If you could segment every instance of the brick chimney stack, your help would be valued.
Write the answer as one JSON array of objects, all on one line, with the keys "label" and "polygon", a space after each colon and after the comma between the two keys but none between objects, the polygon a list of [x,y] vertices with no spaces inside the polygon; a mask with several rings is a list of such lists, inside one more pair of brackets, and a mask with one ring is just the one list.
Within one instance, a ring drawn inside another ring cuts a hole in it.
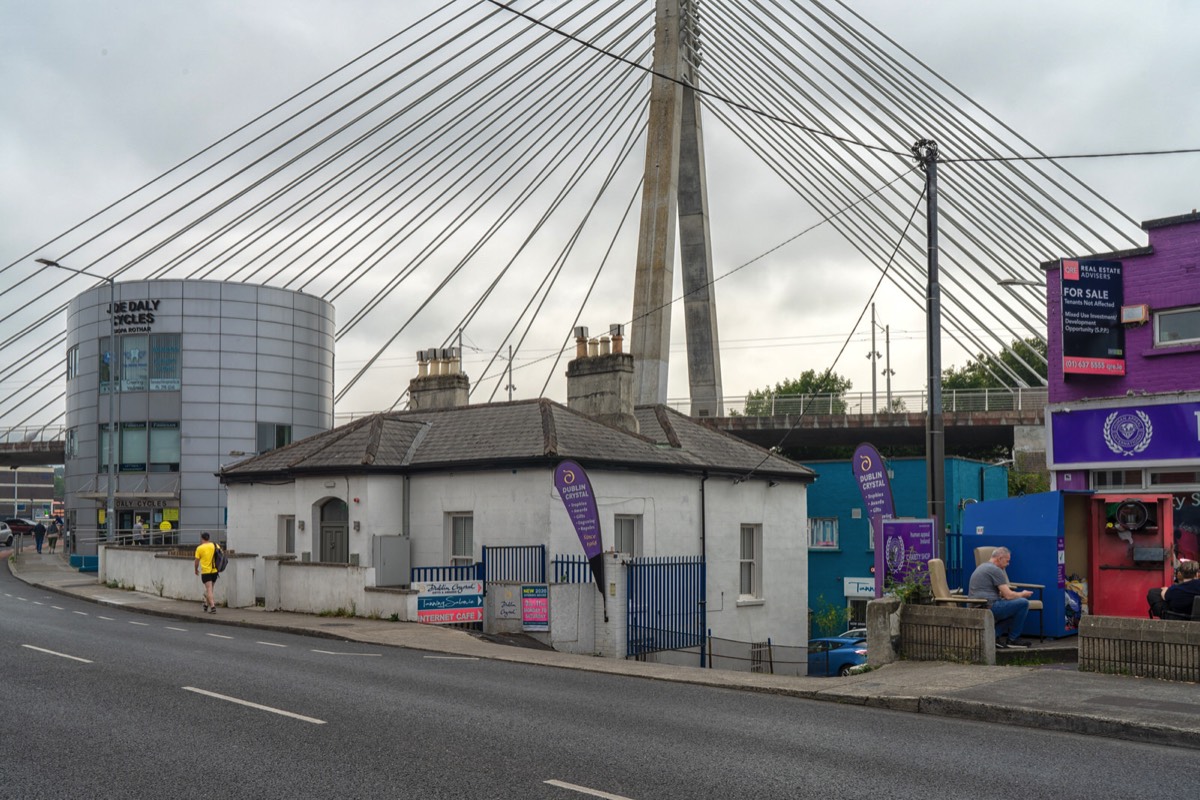
[{"label": "brick chimney stack", "polygon": [[567,364],[568,392],[568,407],[601,422],[636,433],[640,430],[634,412],[634,377],[633,356],[623,352],[623,325],[612,325],[608,336],[589,338],[587,327],[576,327],[576,358]]},{"label": "brick chimney stack", "polygon": [[461,358],[459,348],[442,348],[417,351],[418,375],[409,382],[409,410],[428,410],[467,407],[469,400],[469,379],[461,370]]}]

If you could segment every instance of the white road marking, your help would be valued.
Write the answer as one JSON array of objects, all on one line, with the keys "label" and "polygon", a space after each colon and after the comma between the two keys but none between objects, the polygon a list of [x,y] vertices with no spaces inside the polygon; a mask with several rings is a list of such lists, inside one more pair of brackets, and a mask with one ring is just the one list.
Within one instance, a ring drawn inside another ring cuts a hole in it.
[{"label": "white road marking", "polygon": [[73,656],[26,644],[21,646],[29,649],[40,652],[85,663],[94,663],[90,660]]},{"label": "white road marking", "polygon": [[322,654],[335,655],[347,655],[364,656],[377,657],[382,654],[376,653],[364,653],[342,652],[329,651],[314,649],[311,652]]},{"label": "white road marking", "polygon": [[231,636],[224,635],[212,633],[208,633],[205,635],[216,638],[229,639],[233,639],[233,637]]},{"label": "white road marking", "polygon": [[258,641],[255,643],[266,646],[270,646],[284,648],[288,647],[287,645],[283,644],[262,641]]},{"label": "white road marking", "polygon": [[83,616],[87,616],[90,615],[86,612],[77,611],[73,611],[73,613],[79,615]]},{"label": "white road marking", "polygon": [[623,796],[592,789],[585,787],[556,780],[547,780],[543,783],[553,786],[577,792],[583,794],[608,800],[631,800],[631,798]]},{"label": "white road marking", "polygon": [[38,605],[43,605],[43,603],[39,601],[33,601],[33,604]]},{"label": "white road marking", "polygon": [[479,657],[440,656],[433,656],[427,655],[423,658],[433,660],[461,660],[478,661]]},{"label": "white road marking", "polygon": [[181,632],[185,632],[188,630],[186,629],[177,627],[169,626],[163,626],[167,629]]},{"label": "white road marking", "polygon": [[149,623],[140,622],[136,621],[129,621],[129,624],[141,626],[149,626]]},{"label": "white road marking", "polygon": [[108,621],[115,621],[114,618],[111,618],[103,616],[97,615],[99,619],[105,620]]},{"label": "white road marking", "polygon": [[193,687],[186,686],[181,688],[188,691],[252,708],[277,714],[316,724],[326,724],[325,721],[287,711],[216,693]]},{"label": "white road marking", "polygon": [[56,606],[51,606],[52,609],[59,610],[66,610],[62,607]]}]

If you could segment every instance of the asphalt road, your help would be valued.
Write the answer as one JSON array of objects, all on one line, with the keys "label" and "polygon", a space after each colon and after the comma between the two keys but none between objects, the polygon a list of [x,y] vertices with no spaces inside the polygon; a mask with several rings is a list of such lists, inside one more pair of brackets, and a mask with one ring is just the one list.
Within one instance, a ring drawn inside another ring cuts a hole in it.
[{"label": "asphalt road", "polygon": [[17,581],[0,569],[0,674],[4,675],[0,729],[0,794],[7,798],[331,797],[510,798],[932,798],[1169,798],[1194,796],[1200,752],[624,677],[471,659],[153,617],[55,595]]}]

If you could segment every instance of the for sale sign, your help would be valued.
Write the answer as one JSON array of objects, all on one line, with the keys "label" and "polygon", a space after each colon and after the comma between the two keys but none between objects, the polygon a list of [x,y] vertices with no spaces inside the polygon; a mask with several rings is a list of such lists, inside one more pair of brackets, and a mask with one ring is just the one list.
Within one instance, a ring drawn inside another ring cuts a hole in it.
[{"label": "for sale sign", "polygon": [[1060,272],[1063,363],[1063,374],[1085,374],[1120,376],[1125,374],[1124,331],[1119,319],[1123,298],[1122,262],[1113,261],[1082,260],[1063,259]]}]

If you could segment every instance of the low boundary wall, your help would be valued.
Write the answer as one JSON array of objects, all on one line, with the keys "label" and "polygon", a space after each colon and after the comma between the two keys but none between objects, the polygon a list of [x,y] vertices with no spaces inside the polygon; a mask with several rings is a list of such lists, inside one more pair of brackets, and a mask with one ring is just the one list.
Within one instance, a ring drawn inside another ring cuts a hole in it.
[{"label": "low boundary wall", "polygon": [[1200,682],[1200,622],[1152,619],[1083,616],[1080,621],[1078,636],[1078,662],[1080,671],[1127,675],[1179,681]]},{"label": "low boundary wall", "polygon": [[995,664],[995,625],[992,613],[985,609],[913,604],[902,604],[894,597],[885,597],[868,602],[868,663],[872,666],[881,666],[899,659],[922,661],[945,661],[991,665]]}]

